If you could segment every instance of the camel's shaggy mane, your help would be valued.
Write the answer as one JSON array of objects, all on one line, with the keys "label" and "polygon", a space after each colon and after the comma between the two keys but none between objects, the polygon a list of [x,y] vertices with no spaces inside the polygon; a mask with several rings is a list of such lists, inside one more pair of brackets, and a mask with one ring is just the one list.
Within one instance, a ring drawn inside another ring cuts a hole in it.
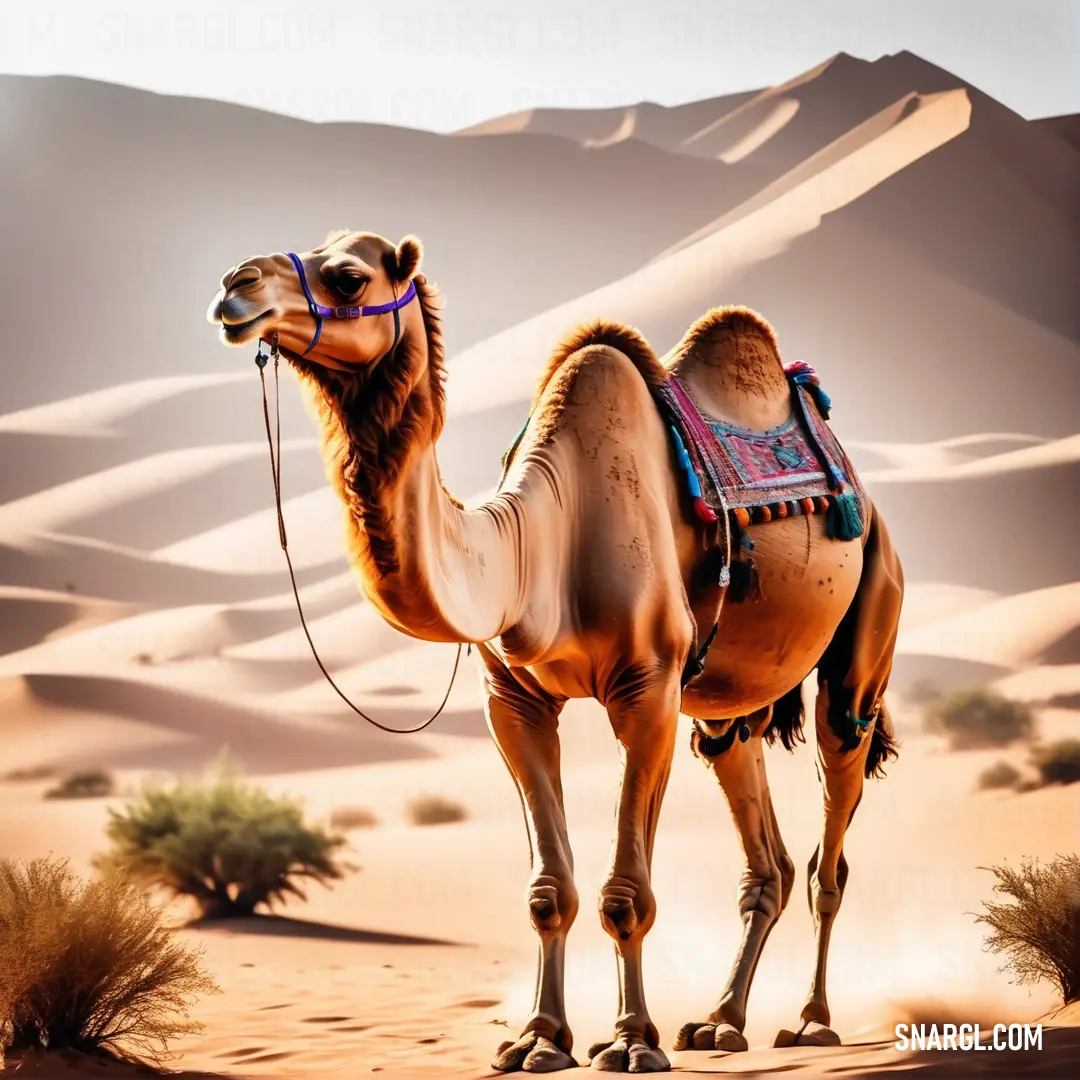
[{"label": "camel's shaggy mane", "polygon": [[397,485],[415,451],[436,441],[445,421],[444,350],[437,288],[418,275],[414,280],[422,314],[428,352],[426,370],[419,371],[419,354],[404,337],[392,354],[365,370],[344,374],[290,356],[320,428],[328,478],[351,513],[349,541],[353,561],[365,572],[380,578],[399,569],[392,518],[380,494]]},{"label": "camel's shaggy mane", "polygon": [[692,324],[671,354],[671,361],[690,354],[720,336],[727,334],[750,334],[763,338],[778,358],[780,354],[777,336],[771,324],[757,312],[739,304],[712,308]]}]

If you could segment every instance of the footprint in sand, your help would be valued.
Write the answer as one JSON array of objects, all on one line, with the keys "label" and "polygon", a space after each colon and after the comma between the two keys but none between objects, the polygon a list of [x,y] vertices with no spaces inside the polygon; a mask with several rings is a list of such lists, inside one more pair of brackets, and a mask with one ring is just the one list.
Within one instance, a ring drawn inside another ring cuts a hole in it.
[{"label": "footprint in sand", "polygon": [[460,1008],[473,1008],[480,1009],[493,1007],[501,1002],[497,999],[482,999],[472,999],[459,1003],[453,1007]]},{"label": "footprint in sand", "polygon": [[341,1023],[355,1018],[347,1016],[318,1016],[314,1017],[304,1018],[302,1022],[308,1023],[331,1024]]},{"label": "footprint in sand", "polygon": [[269,1011],[293,1007],[294,1003],[284,1003],[282,1004],[278,1004],[259,1007],[258,1011]]},{"label": "footprint in sand", "polygon": [[259,1056],[246,1058],[243,1064],[250,1064],[260,1062],[270,1062],[285,1059],[295,1055],[293,1052],[285,1051],[266,1054],[263,1054]]}]

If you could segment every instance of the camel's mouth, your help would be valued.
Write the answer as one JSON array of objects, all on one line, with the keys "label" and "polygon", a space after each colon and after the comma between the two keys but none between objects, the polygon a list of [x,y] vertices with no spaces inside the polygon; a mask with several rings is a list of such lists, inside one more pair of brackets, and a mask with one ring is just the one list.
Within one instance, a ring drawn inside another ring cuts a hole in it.
[{"label": "camel's mouth", "polygon": [[273,315],[273,309],[262,312],[254,318],[242,323],[230,323],[222,319],[221,324],[221,334],[226,343],[233,344],[240,344],[247,340],[254,329]]}]

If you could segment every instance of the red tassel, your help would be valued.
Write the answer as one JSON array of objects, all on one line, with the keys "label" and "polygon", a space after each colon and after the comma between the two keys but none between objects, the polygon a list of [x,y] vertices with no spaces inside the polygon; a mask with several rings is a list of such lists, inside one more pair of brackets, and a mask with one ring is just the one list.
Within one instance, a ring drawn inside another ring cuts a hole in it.
[{"label": "red tassel", "polygon": [[693,508],[698,518],[703,522],[709,524],[717,522],[717,514],[707,505],[702,497],[695,497],[693,500]]}]

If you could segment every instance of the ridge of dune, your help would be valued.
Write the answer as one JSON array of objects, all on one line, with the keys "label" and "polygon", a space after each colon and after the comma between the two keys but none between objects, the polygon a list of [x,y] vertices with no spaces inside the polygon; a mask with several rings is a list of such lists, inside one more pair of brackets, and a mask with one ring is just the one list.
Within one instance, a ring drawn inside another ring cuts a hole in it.
[{"label": "ridge of dune", "polygon": [[[895,461],[908,454],[908,461],[893,468],[866,470],[861,473],[861,478],[871,484],[887,484],[925,482],[944,482],[995,476],[1011,472],[1059,467],[1080,461],[1080,433],[1058,439],[1041,439],[1034,445],[964,461],[949,460],[947,452],[962,444],[952,440],[921,445],[881,444],[862,443],[863,447],[891,455]],[[1001,435],[975,438],[1002,438]]]},{"label": "ridge of dune", "polygon": [[[153,552],[152,557],[172,563],[233,574],[274,573],[285,566],[279,542],[276,507],[271,506],[173,543]],[[282,510],[293,567],[308,569],[325,566],[343,559],[343,507],[330,485],[324,484],[303,494],[283,501]],[[473,507],[490,498],[493,491],[485,490],[462,500],[466,507]]]},{"label": "ridge of dune", "polygon": [[0,415],[0,432],[44,435],[98,437],[115,437],[118,433],[110,425],[148,406],[191,391],[240,382],[247,377],[241,372],[229,373],[162,376],[124,383]]},{"label": "ridge of dune", "polygon": [[921,625],[899,635],[897,643],[897,655],[925,655],[968,661],[1009,669],[1018,669],[1035,661],[1050,647],[1080,627],[1080,582],[1072,582],[1023,593],[996,598],[952,616]]},{"label": "ridge of dune", "polygon": [[[750,119],[749,130],[739,129],[727,144],[719,148],[711,147],[711,155],[726,161],[737,161],[762,144],[764,137],[748,149],[745,145],[755,139],[755,133],[769,127],[778,109],[785,124],[799,109],[799,101],[784,98],[784,94],[819,78],[845,54],[837,53],[811,68],[776,86],[765,88],[730,112],[720,117],[684,140],[680,148],[692,151],[697,143],[711,137],[726,127],[736,128]],[[752,114],[763,111],[767,114],[760,120],[755,120]],[[769,131],[770,136],[776,131]]]},{"label": "ridge of dune", "polygon": [[917,582],[905,582],[903,602],[900,617],[900,633],[915,629],[984,605],[998,598],[998,594],[987,589],[958,585],[946,582]]},{"label": "ridge of dune", "polygon": [[972,105],[964,89],[923,95],[912,92],[843,133],[722,216],[705,225],[654,258],[655,262],[687,247],[780,200],[793,191],[801,191],[803,199],[814,194],[814,182],[820,181],[821,216],[853,201],[884,180],[968,129]]},{"label": "ridge of dune", "polygon": [[[743,216],[737,209],[697,239],[613,283],[547,311],[456,354],[450,365],[446,386],[449,416],[455,417],[529,398],[541,363],[553,342],[574,324],[599,313],[611,318],[632,311],[649,312],[671,289],[673,281],[705,277],[718,292],[726,279],[749,264],[764,262],[819,226],[823,217],[843,207],[902,168],[966,131],[970,118],[970,102],[964,90],[939,95],[844,158],[828,166]],[[503,354],[536,356],[535,364],[505,365]],[[491,370],[499,370],[502,377],[497,381],[490,379]]]},{"label": "ridge of dune", "polygon": [[[188,447],[149,455],[0,505],[0,540],[9,543],[37,534],[57,532],[79,519],[135,500],[141,496],[180,484],[223,468],[230,464],[268,453],[266,446],[254,442],[199,447]],[[314,438],[284,440],[281,448],[283,453],[309,448],[315,444]]]},{"label": "ridge of dune", "polygon": [[1066,698],[1074,702],[1080,702],[1080,664],[1049,664],[1036,666],[1008,675],[994,682],[995,689],[1007,697],[1039,704],[1050,703],[1059,698]]},{"label": "ridge of dune", "polygon": [[971,459],[962,456],[965,451],[974,452],[974,456],[993,457],[993,453],[978,454],[979,449],[993,443],[1016,443],[1025,445],[1040,445],[1054,441],[1044,437],[1019,433],[990,432],[959,436],[923,443],[891,443],[852,439],[845,444],[849,450],[868,451],[885,460],[890,467],[901,468],[907,467],[934,468],[951,467]]}]

